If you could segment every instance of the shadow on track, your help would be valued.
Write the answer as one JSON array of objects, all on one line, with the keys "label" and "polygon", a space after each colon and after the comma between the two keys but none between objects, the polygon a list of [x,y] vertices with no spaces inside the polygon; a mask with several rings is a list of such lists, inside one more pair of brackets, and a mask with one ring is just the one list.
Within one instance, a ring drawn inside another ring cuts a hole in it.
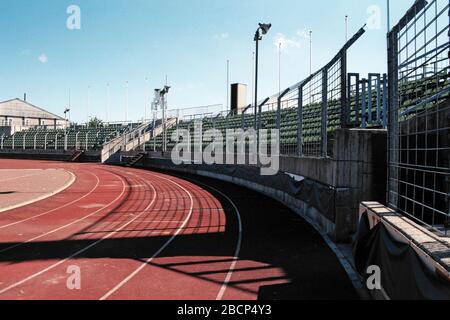
[{"label": "shadow on track", "polygon": [[[263,300],[294,299],[358,299],[356,292],[337,258],[317,232],[307,222],[280,203],[257,193],[228,183],[206,178],[188,175],[176,175],[176,176],[204,183],[224,192],[236,205],[240,210],[243,227],[243,240],[239,262],[234,275],[245,274],[244,278],[236,277],[231,280],[229,287],[244,292],[253,294]],[[214,275],[228,273],[220,262],[232,263],[238,235],[238,225],[234,210],[231,204],[213,190],[207,190],[221,201],[226,214],[226,227],[224,233],[213,233],[197,232],[194,227],[188,230],[189,234],[181,234],[151,265],[204,281],[216,282]],[[135,230],[125,230],[112,239],[108,239],[82,254],[76,258],[101,258],[132,259],[143,262],[157,251],[167,240],[170,236],[151,236],[153,229],[137,230],[144,233],[143,237],[127,237],[128,233]],[[96,239],[82,240],[69,239],[64,241],[52,242],[36,242],[27,244],[11,251],[0,254],[0,262],[11,263],[38,260],[63,259],[96,241]],[[14,243],[0,243],[0,250],[15,245]],[[283,274],[275,274],[266,271],[274,269],[282,270]],[[281,284],[265,285],[272,282],[278,282]],[[248,284],[256,284],[256,292],[253,287]]]}]

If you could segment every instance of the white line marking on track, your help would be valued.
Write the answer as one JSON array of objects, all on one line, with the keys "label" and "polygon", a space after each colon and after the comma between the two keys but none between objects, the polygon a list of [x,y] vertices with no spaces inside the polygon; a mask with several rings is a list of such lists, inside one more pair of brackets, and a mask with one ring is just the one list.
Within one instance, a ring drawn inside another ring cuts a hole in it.
[{"label": "white line marking on track", "polygon": [[[26,175],[15,177],[9,178],[2,180],[0,180],[0,182],[3,182],[17,180],[23,178],[31,177],[39,175],[46,172],[44,171],[46,170],[36,169],[28,169],[31,171],[39,171],[38,173]],[[11,169],[10,171],[16,170],[19,171],[19,169]]]},{"label": "white line marking on track", "polygon": [[237,207],[231,199],[226,195],[222,192],[215,188],[204,183],[198,181],[194,179],[187,179],[193,181],[193,182],[204,186],[213,190],[221,195],[232,205],[235,210],[238,221],[239,229],[239,235],[233,261],[230,266],[229,271],[217,296],[215,300],[222,300],[229,283],[231,280],[232,275],[235,269],[238,262],[242,244],[243,230],[241,216],[239,211]]},{"label": "white line marking on track", "polygon": [[[59,188],[58,189],[43,195],[37,198],[21,203],[16,204],[5,208],[0,209],[0,213],[6,212],[12,210],[32,204],[47,199],[60,193],[67,189],[74,183],[76,179],[75,175],[71,172],[69,171],[65,171],[70,174],[71,178],[65,185]],[[0,226],[0,230],[4,227]]]},{"label": "white line marking on track", "polygon": [[[130,224],[137,219],[141,215],[139,215],[127,223],[117,230],[109,234],[88,246],[80,250],[68,257],[30,276],[5,288],[0,290],[0,295],[25,283],[53,269],[71,259],[77,256],[109,238]],[[110,205],[118,200],[125,193],[126,187],[124,180],[122,180],[123,186],[122,192],[120,196],[115,199]],[[155,192],[153,202],[156,198],[156,190]],[[153,186],[150,187],[154,190]],[[143,214],[144,212],[140,213]]]},{"label": "white line marking on track", "polygon": [[107,205],[100,209],[94,212],[74,221],[70,223],[57,228],[28,240],[24,242],[8,247],[4,249],[0,250],[0,254],[11,250],[18,247],[23,246],[23,245],[34,241],[56,232],[62,230],[79,222],[86,220],[86,219],[96,215],[97,214],[113,204],[114,203],[119,200],[121,196],[125,193],[126,187],[124,180],[120,177],[116,175],[122,181],[123,187],[122,192],[120,195]]},{"label": "white line marking on track", "polygon": [[151,262],[165,250],[175,239],[181,232],[185,227],[192,215],[193,211],[194,201],[192,195],[189,191],[179,184],[169,179],[165,178],[161,176],[155,175],[150,174],[151,176],[160,178],[168,181],[176,185],[181,189],[186,192],[190,199],[191,203],[188,215],[181,226],[177,230],[175,234],[154,254],[151,258],[147,260],[139,267],[121,282],[102,297],[101,296],[100,300],[105,300],[107,299],[121,288],[133,278],[147,266]]},{"label": "white line marking on track", "polygon": [[92,173],[88,173],[94,176],[96,176],[95,177],[97,181],[95,186],[94,187],[90,192],[75,200],[71,202],[59,207],[37,215],[12,223],[6,225],[0,226],[0,230],[9,227],[40,217],[51,213],[64,208],[73,204],[85,198],[94,192],[97,188],[99,186],[100,180],[97,175],[96,175]]}]

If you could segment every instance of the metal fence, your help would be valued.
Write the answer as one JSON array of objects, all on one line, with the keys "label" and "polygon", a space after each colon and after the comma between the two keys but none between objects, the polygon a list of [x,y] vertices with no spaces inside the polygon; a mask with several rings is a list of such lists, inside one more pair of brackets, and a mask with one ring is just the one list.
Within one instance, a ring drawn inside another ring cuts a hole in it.
[{"label": "metal fence", "polygon": [[[256,109],[251,104],[240,114],[234,114],[229,111],[219,111],[215,108],[207,108],[205,112],[202,107],[194,109],[184,110],[177,117],[179,122],[166,133],[169,138],[176,129],[188,129],[193,132],[195,120],[202,120],[204,129],[220,129],[224,134],[227,129],[254,129],[259,133],[260,129],[278,129],[280,134],[280,154],[288,156],[313,157],[333,157],[333,151],[334,133],[338,128],[386,126],[387,118],[387,95],[386,91],[387,83],[386,75],[370,74],[368,79],[360,79],[358,74],[356,83],[352,82],[354,74],[347,74],[347,50],[366,32],[362,27],[341,49],[329,63],[306,79],[260,102]],[[149,144],[148,150],[162,151],[163,145],[160,136],[155,136]],[[173,143],[168,143],[169,152]]]},{"label": "metal fence", "polygon": [[389,206],[399,212],[409,216],[438,231],[447,234],[450,226],[449,192],[450,188],[450,91],[449,18],[450,14],[449,0],[434,0],[426,1],[418,0],[389,34],[389,102],[390,106],[389,121]]},{"label": "metal fence", "polygon": [[362,27],[344,46],[331,61],[318,71],[303,81],[268,99],[259,109],[258,121],[261,129],[279,129],[281,138],[280,145],[280,151],[282,155],[292,155],[310,157],[333,157],[333,142],[335,129],[351,126],[350,115],[350,97],[351,91],[347,90],[347,50],[366,32]]}]

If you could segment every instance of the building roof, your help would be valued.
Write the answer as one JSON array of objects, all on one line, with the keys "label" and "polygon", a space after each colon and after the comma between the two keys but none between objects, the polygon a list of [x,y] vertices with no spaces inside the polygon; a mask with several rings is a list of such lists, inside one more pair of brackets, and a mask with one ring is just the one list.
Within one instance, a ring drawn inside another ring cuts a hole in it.
[{"label": "building roof", "polygon": [[12,117],[29,118],[51,120],[56,120],[65,121],[65,119],[23,100],[16,98],[8,101],[0,102],[0,117]]}]

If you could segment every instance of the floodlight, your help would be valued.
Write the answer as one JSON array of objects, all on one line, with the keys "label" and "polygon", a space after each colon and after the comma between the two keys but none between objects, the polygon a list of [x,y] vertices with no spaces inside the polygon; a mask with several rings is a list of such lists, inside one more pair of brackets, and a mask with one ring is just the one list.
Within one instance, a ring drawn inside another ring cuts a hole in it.
[{"label": "floodlight", "polygon": [[260,23],[259,25],[261,30],[262,30],[263,35],[267,34],[270,29],[272,25],[270,24],[264,24]]}]

